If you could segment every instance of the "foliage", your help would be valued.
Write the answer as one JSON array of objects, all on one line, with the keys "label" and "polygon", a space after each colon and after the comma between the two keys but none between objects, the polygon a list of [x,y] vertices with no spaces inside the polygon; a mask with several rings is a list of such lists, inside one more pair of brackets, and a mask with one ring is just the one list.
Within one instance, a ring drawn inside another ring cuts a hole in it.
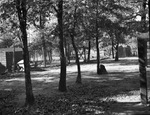
[{"label": "foliage", "polygon": [[0,43],[0,48],[7,48],[13,45],[13,39],[8,38],[6,39],[7,38],[3,39],[2,40]]},{"label": "foliage", "polygon": [[[138,8],[139,3],[135,1],[133,2],[126,0],[121,1],[117,0],[111,0],[113,1],[106,0],[102,0],[99,4],[98,26],[99,30],[99,34],[105,32],[113,34],[116,31],[120,32],[124,34],[131,34],[138,28],[139,22],[136,21],[136,16],[139,15],[139,6]],[[75,40],[78,47],[82,47],[83,46],[83,42],[92,39],[92,47],[94,47],[95,33],[95,11],[94,9],[96,0],[90,1],[80,0],[72,1],[65,0],[64,3],[64,15],[63,13],[64,19],[63,18],[64,26],[64,35],[68,44],[72,41],[69,38],[68,33],[72,27],[71,28],[72,22],[72,15],[73,11],[76,6],[78,7],[77,12],[78,12],[77,17],[78,17],[76,31],[76,40]],[[55,35],[55,36],[57,40],[58,35],[56,31],[55,34],[50,30],[58,30],[57,27],[57,21],[56,23],[52,23],[50,22],[55,22],[57,14],[56,13],[57,9],[56,7],[58,3],[58,1],[50,0],[52,1],[44,0],[28,0],[27,3],[27,7],[28,11],[27,20],[28,29],[31,29],[31,25],[35,27],[36,31],[40,33],[41,28],[42,28],[42,32],[44,32],[46,39],[50,39],[45,42],[50,41],[54,44],[58,44],[58,42],[53,43],[53,39],[51,40],[51,35]],[[8,30],[14,33],[17,31],[13,31],[18,28],[18,21],[16,17],[14,4],[13,0],[5,1],[3,0],[1,3],[1,15],[1,20],[5,20],[6,18],[7,26]],[[120,37],[118,41],[122,43],[126,41],[123,40],[124,37]],[[5,25],[1,26],[1,31],[6,31],[6,30]],[[105,43],[106,41],[110,41],[105,39],[103,42],[102,38],[100,41]],[[42,25],[42,27],[40,27],[40,22]],[[40,14],[41,16],[41,23],[40,20]],[[76,2],[76,5],[74,5],[74,2]]]},{"label": "foliage", "polygon": [[[142,12],[139,6],[141,3],[137,0],[129,1],[131,0],[63,0],[65,1],[59,0],[27,0],[27,11],[26,20],[17,18],[18,14],[17,14],[15,5],[16,5],[14,0],[1,0],[0,3],[0,47],[8,47],[12,46],[16,38],[20,40],[20,44],[17,40],[16,46],[24,48],[25,43],[27,46],[27,40],[23,45],[23,29],[21,32],[19,29],[21,22],[26,21],[26,28],[28,31],[32,30],[32,26],[36,32],[33,32],[34,36],[34,39],[32,39],[32,43],[29,43],[27,49],[30,48],[30,51],[37,50],[42,53],[42,48],[45,48],[45,50],[60,49],[60,54],[62,65],[62,69],[64,69],[60,72],[65,74],[61,77],[66,77],[66,64],[65,60],[66,56],[64,49],[69,45],[68,50],[72,51],[72,47],[70,47],[71,42],[70,35],[74,32],[74,39],[75,43],[79,49],[83,48],[85,44],[91,41],[92,46],[95,50],[95,41],[97,37],[98,42],[97,49],[107,47],[111,44],[117,51],[119,43],[128,44],[132,44],[132,42],[135,47],[136,42],[135,38],[131,39],[133,35],[136,31],[142,31],[141,26],[141,22],[137,21],[137,17],[140,17]],[[67,101],[59,99],[61,104],[56,105],[53,109],[57,111],[57,107],[61,106],[63,101],[66,105],[71,103],[68,102],[73,100],[67,100]],[[148,31],[149,29],[149,19],[146,19],[146,25],[145,30]],[[76,14],[76,20],[74,20],[74,14]],[[147,10],[143,13],[148,13],[148,8]],[[69,108],[71,105],[67,108],[63,108],[64,110]],[[53,105],[54,102],[50,99]],[[29,33],[27,33],[29,38]],[[63,1],[63,5],[61,4]],[[80,112],[83,110],[79,110]]]}]

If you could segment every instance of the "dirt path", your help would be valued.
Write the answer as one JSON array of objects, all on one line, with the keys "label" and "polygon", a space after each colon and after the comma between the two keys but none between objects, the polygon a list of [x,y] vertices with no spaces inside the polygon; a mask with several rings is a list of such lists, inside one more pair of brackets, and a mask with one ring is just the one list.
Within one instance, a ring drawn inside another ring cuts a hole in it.
[{"label": "dirt path", "polygon": [[[107,100],[109,100],[107,104],[108,104],[107,110],[103,110],[103,112],[98,113],[101,114],[105,114],[112,115],[112,114],[116,115],[120,113],[139,113],[144,112],[148,113],[150,109],[139,104],[140,103],[139,90],[139,84],[138,65],[137,58],[123,58],[119,60],[121,61],[115,62],[112,60],[104,60],[103,64],[105,65],[108,72],[108,74],[106,75],[97,75],[96,72],[96,65],[95,63],[87,64],[83,64],[81,65],[82,75],[83,84],[80,86],[76,85],[75,83],[77,72],[77,70],[76,65],[68,66],[67,69],[67,86],[68,90],[67,94],[62,93],[58,92],[59,72],[59,67],[55,68],[56,69],[51,68],[47,68],[46,71],[41,71],[31,72],[33,88],[34,95],[37,96],[41,95],[47,97],[54,97],[58,95],[64,96],[65,95],[72,95],[71,93],[73,92],[73,94],[77,98],[82,100],[81,97],[85,99],[90,97],[94,100],[92,101],[98,100],[107,102]],[[25,96],[24,78],[22,74],[17,74],[8,79],[0,79],[0,91],[16,91],[15,96],[15,101],[17,101],[17,105],[18,107],[23,105],[24,104]],[[150,73],[150,68],[147,68],[148,83],[148,87],[150,91],[150,77],[149,79]],[[74,101],[74,99],[69,99],[71,100],[70,102]],[[85,94],[82,93],[85,92]]]}]

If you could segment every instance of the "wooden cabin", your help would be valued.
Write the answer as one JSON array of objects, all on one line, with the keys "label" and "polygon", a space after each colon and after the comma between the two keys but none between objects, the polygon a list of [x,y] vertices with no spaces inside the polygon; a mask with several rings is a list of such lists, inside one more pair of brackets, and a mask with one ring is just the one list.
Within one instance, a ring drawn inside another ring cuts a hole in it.
[{"label": "wooden cabin", "polygon": [[15,64],[17,64],[17,62],[23,59],[23,55],[22,50],[21,48],[15,48],[15,51],[14,48],[0,48],[0,63],[5,66],[8,70],[9,71],[13,70],[12,69],[13,63],[13,52],[15,52]]}]

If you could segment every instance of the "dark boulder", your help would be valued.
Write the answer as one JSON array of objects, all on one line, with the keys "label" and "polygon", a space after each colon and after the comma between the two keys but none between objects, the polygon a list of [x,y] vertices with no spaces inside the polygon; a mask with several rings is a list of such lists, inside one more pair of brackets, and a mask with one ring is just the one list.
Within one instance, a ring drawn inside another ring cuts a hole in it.
[{"label": "dark boulder", "polygon": [[104,65],[100,65],[99,70],[99,74],[108,74],[108,73]]}]

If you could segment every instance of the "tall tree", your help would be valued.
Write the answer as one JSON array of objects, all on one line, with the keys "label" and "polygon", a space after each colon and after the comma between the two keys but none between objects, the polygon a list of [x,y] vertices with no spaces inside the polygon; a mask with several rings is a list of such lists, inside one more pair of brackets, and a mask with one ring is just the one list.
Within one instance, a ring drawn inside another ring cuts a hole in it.
[{"label": "tall tree", "polygon": [[100,1],[96,0],[96,20],[95,24],[96,34],[96,42],[97,56],[97,74],[100,74],[99,68],[100,66],[100,60],[99,47],[99,36],[98,23],[98,17],[99,13],[98,10],[99,12],[98,8],[99,9],[98,5],[99,7],[99,2]]},{"label": "tall tree", "polygon": [[28,19],[29,23],[34,25],[36,29],[37,30],[39,31],[42,45],[43,61],[44,67],[46,67],[46,47],[45,32],[45,26],[47,21],[48,23],[50,16],[50,6],[52,3],[51,1],[45,0],[32,0],[28,1],[28,9],[29,7]]},{"label": "tall tree", "polygon": [[115,61],[118,61],[119,59],[119,45],[120,43],[124,43],[125,39],[124,41],[124,34],[123,36],[124,30],[126,28],[121,27],[119,24],[120,23],[114,24],[118,26],[113,26],[115,27],[114,31],[115,30],[114,32],[115,36],[115,43],[114,41],[115,45],[115,53],[116,51],[115,56]]},{"label": "tall tree", "polygon": [[87,59],[89,63],[90,59],[91,49],[91,40],[89,38],[88,45],[88,59]]},{"label": "tall tree", "polygon": [[77,3],[76,1],[74,9],[73,18],[72,23],[73,21],[72,27],[70,33],[71,38],[73,47],[75,52],[76,57],[76,61],[77,65],[78,73],[76,81],[76,83],[82,83],[81,78],[81,72],[79,58],[78,54],[78,50],[75,43],[75,33],[76,35],[75,31],[77,24]]},{"label": "tall tree", "polygon": [[23,56],[24,60],[25,74],[25,79],[26,95],[26,100],[25,104],[28,105],[32,105],[34,102],[34,98],[32,88],[31,78],[30,71],[29,56],[28,46],[27,43],[28,45],[27,38],[27,30],[26,32],[27,23],[26,25],[27,19],[27,15],[26,4],[26,0],[15,0],[16,7],[19,20],[20,28],[22,36],[21,37],[23,44]]},{"label": "tall tree", "polygon": [[42,13],[43,15],[42,6],[42,1],[40,0],[40,7],[39,5],[40,9],[39,14],[40,19],[39,17],[39,21],[40,25],[39,23],[40,27],[40,31],[42,42],[42,44],[43,48],[42,46],[43,53],[44,67],[46,67],[46,48],[44,35],[43,31],[44,27],[44,19],[42,19],[47,17],[43,17]]},{"label": "tall tree", "polygon": [[57,13],[58,25],[59,37],[59,41],[60,55],[61,67],[60,74],[59,89],[61,91],[65,91],[67,90],[66,85],[66,58],[64,48],[64,44],[63,29],[63,0],[58,0],[58,9],[55,9]]}]

